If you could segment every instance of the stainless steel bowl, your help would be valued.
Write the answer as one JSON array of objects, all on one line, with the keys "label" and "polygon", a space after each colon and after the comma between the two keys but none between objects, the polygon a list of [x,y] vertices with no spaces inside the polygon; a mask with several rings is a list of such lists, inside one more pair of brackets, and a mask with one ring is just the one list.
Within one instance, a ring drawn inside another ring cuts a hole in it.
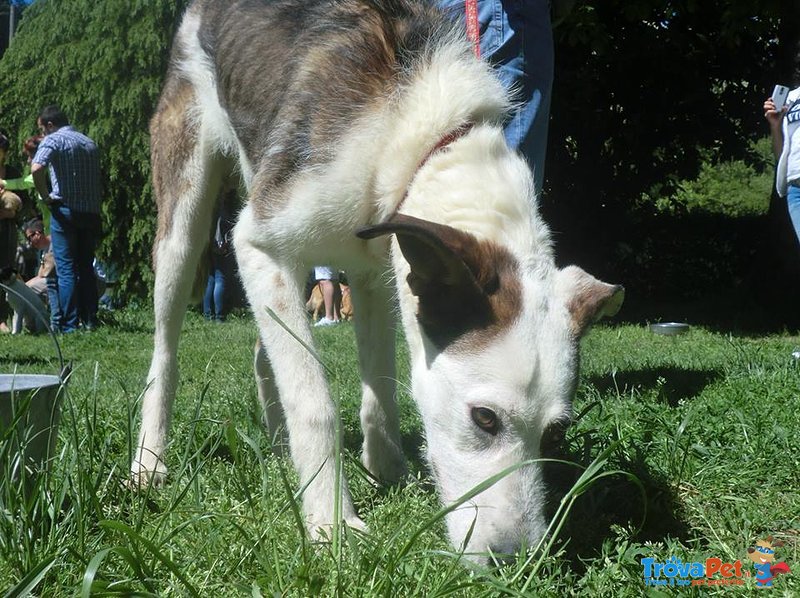
[{"label": "stainless steel bowl", "polygon": [[673,336],[685,333],[691,328],[687,323],[672,322],[668,322],[666,323],[661,323],[651,324],[649,327],[652,332],[658,334],[668,336]]}]

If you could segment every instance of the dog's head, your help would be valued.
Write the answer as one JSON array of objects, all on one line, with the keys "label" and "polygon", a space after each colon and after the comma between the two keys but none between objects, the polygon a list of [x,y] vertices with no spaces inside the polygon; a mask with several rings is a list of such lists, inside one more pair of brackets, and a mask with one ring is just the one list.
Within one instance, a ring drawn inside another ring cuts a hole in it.
[{"label": "dog's head", "polygon": [[576,267],[557,269],[551,259],[528,259],[525,263],[505,247],[450,227],[397,214],[389,221],[360,232],[363,239],[393,233],[408,269],[403,268],[406,288],[400,280],[402,312],[411,350],[413,395],[419,406],[426,431],[428,457],[444,503],[453,504],[483,482],[509,469],[513,470],[448,514],[447,523],[452,542],[481,561],[489,551],[498,554],[514,553],[522,547],[535,545],[547,530],[544,512],[545,492],[539,463],[524,464],[540,457],[540,445],[552,430],[562,428],[571,415],[571,400],[578,382],[579,340],[591,323],[620,309],[624,293],[623,288],[603,283]]}]

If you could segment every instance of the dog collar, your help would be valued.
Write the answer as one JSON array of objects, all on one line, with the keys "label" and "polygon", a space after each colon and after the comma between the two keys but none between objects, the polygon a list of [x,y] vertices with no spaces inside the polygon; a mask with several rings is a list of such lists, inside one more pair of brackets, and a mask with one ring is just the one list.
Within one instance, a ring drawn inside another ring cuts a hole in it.
[{"label": "dog collar", "polygon": [[419,171],[435,153],[453,143],[468,133],[473,127],[475,123],[468,122],[451,131],[439,140],[423,158],[417,166],[417,171]]},{"label": "dog collar", "polygon": [[454,129],[442,137],[425,155],[419,163],[411,180],[398,207],[402,206],[409,192],[411,184],[415,179],[417,174],[434,154],[450,145],[467,134],[475,124],[471,122],[467,122]]}]

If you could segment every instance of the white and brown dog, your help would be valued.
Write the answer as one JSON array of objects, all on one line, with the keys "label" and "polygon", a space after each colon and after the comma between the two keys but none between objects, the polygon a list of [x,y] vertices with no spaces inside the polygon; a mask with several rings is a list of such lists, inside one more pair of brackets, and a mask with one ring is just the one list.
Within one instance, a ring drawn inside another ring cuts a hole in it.
[{"label": "white and brown dog", "polygon": [[[540,454],[540,442],[547,427],[569,418],[578,372],[578,341],[591,322],[620,308],[623,289],[597,281],[577,267],[556,268],[548,230],[537,214],[531,174],[526,162],[506,146],[501,126],[510,102],[489,65],[475,58],[463,32],[428,4],[406,0],[275,0],[197,0],[188,8],[177,34],[165,87],[151,124],[153,181],[160,214],[155,248],[155,347],[142,408],[142,424],[132,466],[133,483],[161,482],[166,474],[165,450],[178,377],[176,352],[183,316],[222,180],[239,170],[250,195],[235,227],[234,244],[241,275],[269,362],[257,358],[261,396],[275,428],[277,392],[303,494],[303,507],[311,533],[334,522],[334,495],[342,492],[341,517],[351,526],[361,527],[347,487],[335,487],[337,413],[320,364],[298,340],[313,343],[301,295],[309,266],[327,262],[347,271],[351,284],[362,381],[363,464],[376,478],[401,480],[406,472],[395,399],[394,294],[410,350],[412,391],[424,423],[428,459],[443,501],[450,504],[485,479]],[[446,517],[451,541],[469,552],[513,552],[540,539],[546,528],[543,505],[545,491],[539,464],[529,464],[513,472]],[[387,286],[386,271],[393,272],[394,285]]]}]

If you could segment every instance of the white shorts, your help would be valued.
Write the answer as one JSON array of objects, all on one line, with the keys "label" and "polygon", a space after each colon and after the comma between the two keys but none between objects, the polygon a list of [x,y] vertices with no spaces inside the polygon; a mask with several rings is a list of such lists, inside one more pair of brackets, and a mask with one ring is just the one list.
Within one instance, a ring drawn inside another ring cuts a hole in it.
[{"label": "white shorts", "polygon": [[338,281],[338,272],[335,272],[331,267],[327,266],[318,266],[314,268],[314,276],[316,281],[325,280]]}]

